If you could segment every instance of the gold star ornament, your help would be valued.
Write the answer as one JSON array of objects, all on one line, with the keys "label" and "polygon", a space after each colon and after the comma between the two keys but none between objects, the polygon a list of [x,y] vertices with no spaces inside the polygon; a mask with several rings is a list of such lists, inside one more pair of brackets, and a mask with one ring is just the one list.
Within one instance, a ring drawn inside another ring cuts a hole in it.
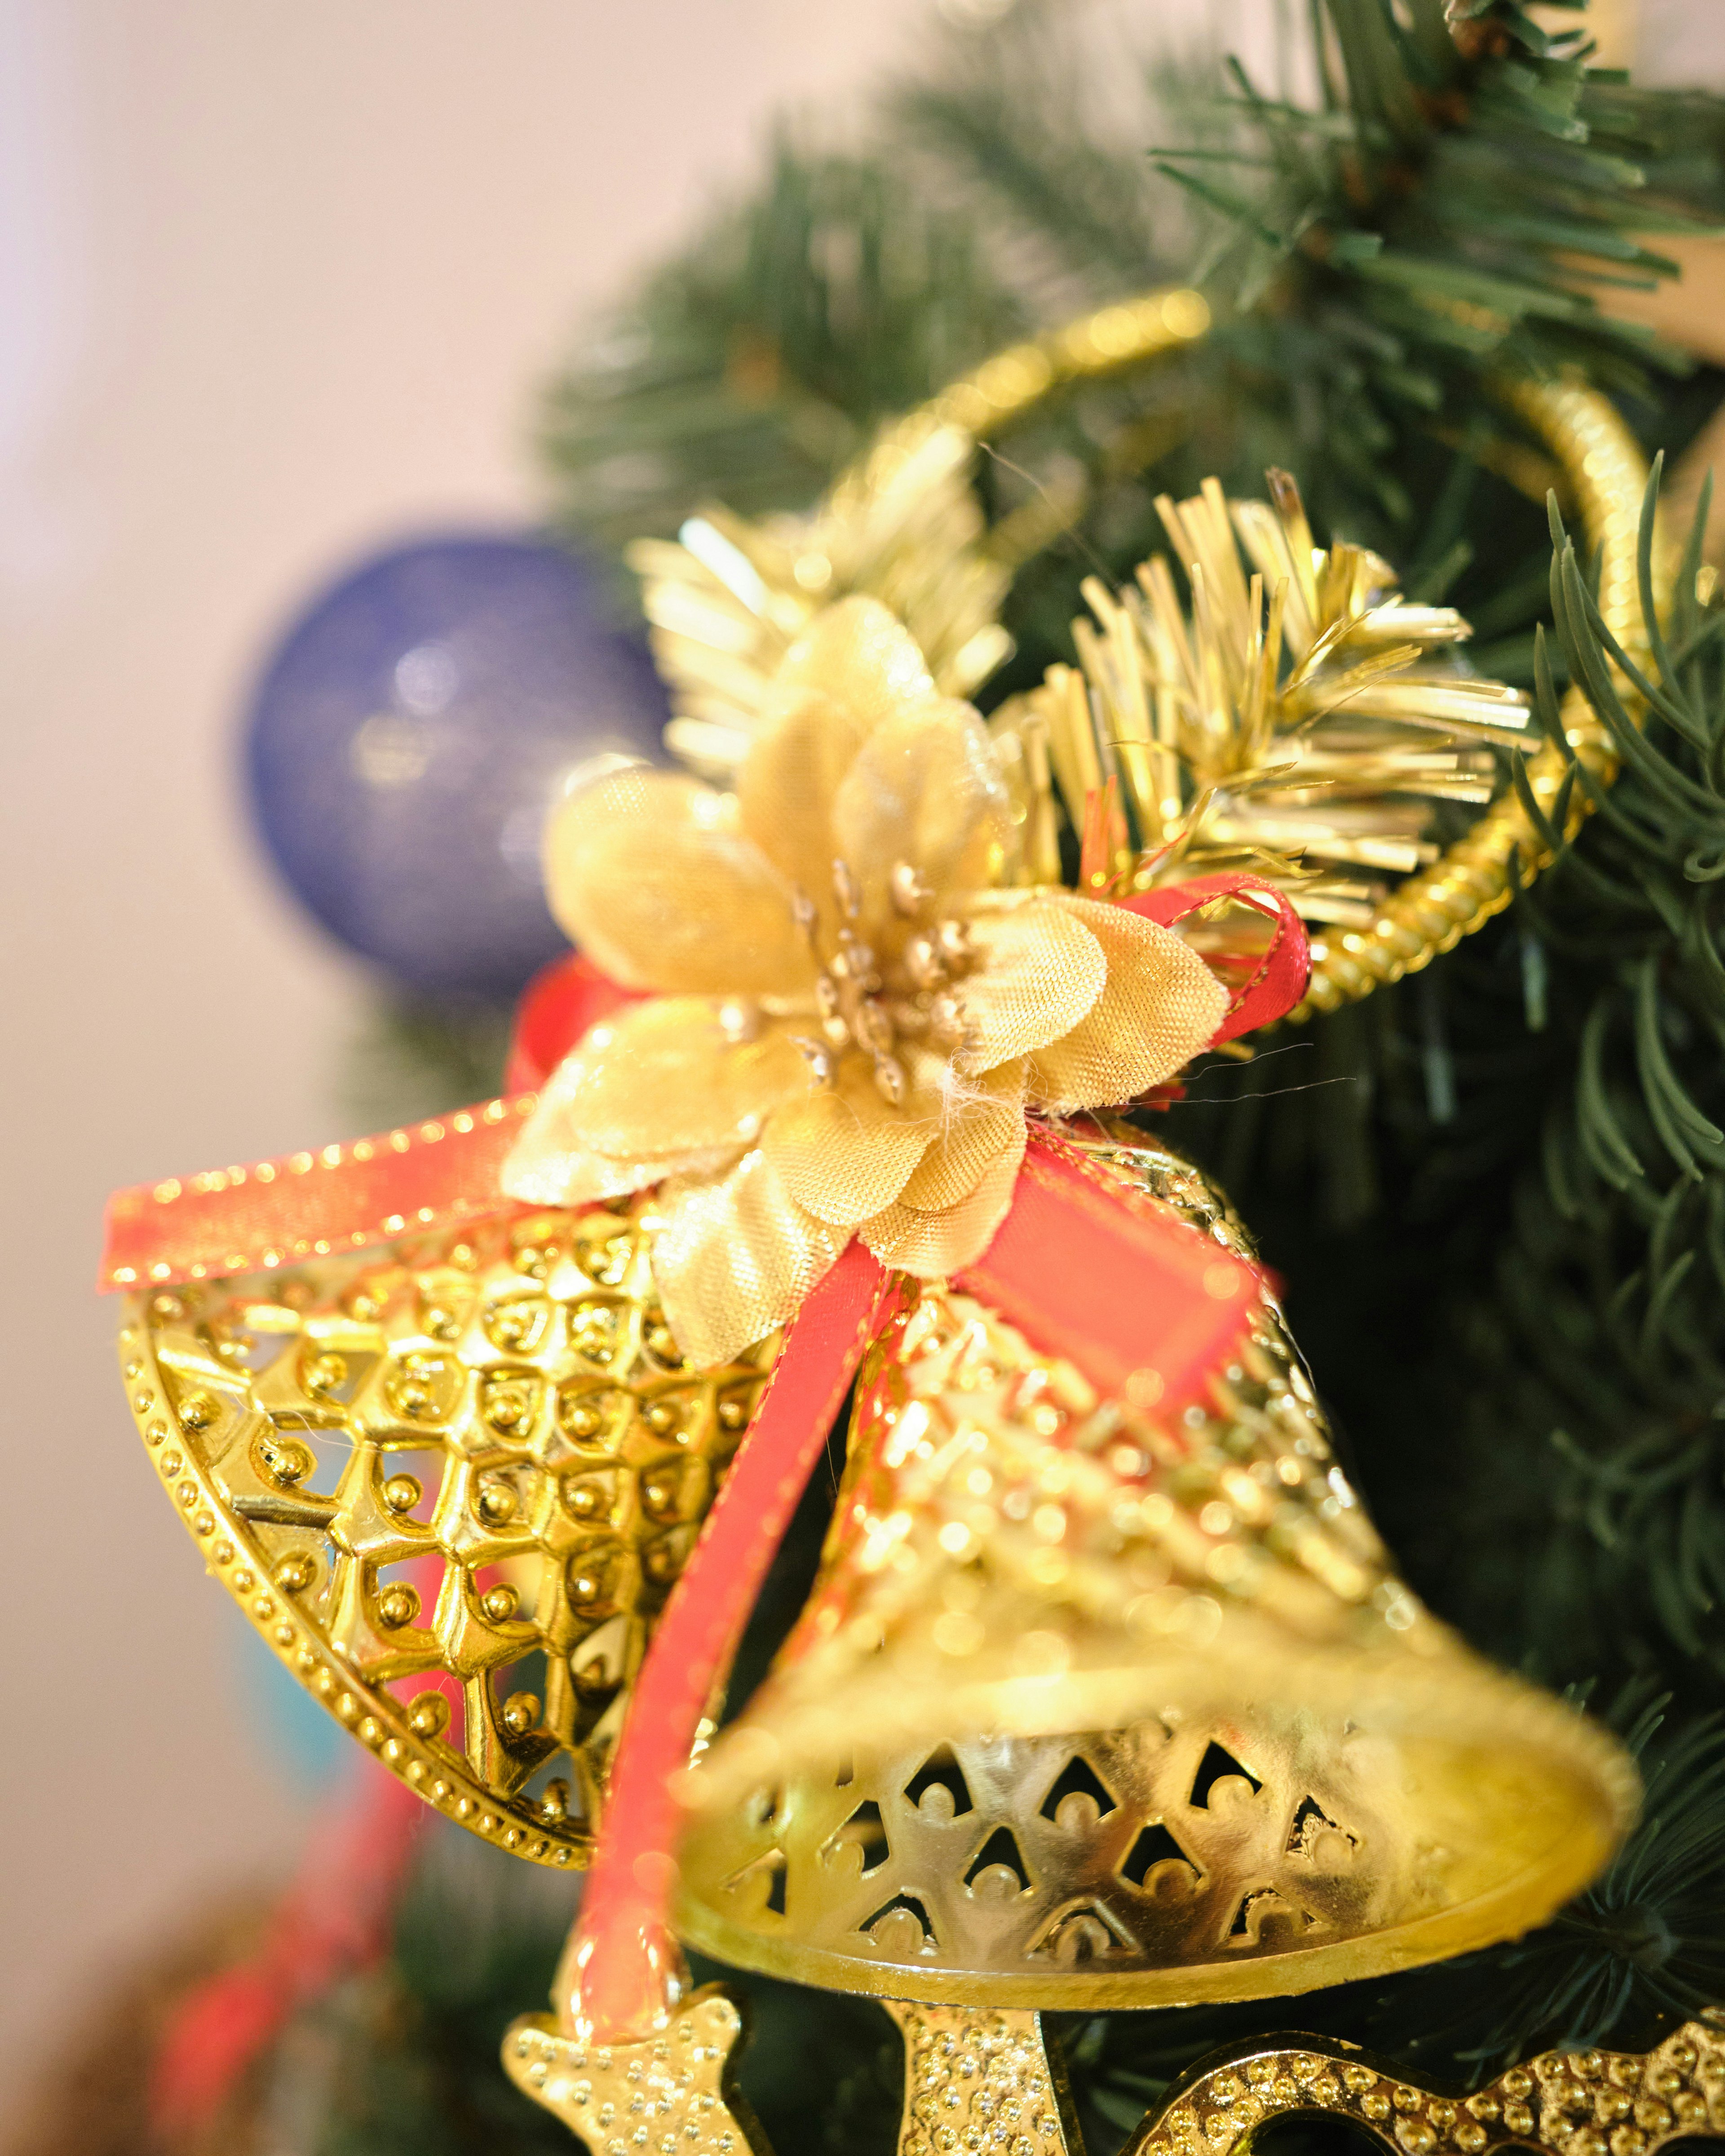
[{"label": "gold star ornament", "polygon": [[565,2123],[595,2156],[772,2156],[757,2123],[734,2085],[734,2062],[746,2026],[741,2007],[721,1986],[704,1988],[669,2008],[665,2027],[638,2041],[603,2044],[563,2033],[550,2016],[522,2017],[511,2028],[504,2046],[505,2067],[518,2087]]}]

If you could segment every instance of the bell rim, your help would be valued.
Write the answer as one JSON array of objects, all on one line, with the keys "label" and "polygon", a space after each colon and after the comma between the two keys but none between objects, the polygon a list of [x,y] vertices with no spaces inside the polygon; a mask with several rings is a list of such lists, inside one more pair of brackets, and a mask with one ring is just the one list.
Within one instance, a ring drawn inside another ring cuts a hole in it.
[{"label": "bell rim", "polygon": [[[1402,1732],[1449,1748],[1459,1773],[1471,1754],[1502,1753],[1512,1732],[1515,1761],[1567,1809],[1548,1841],[1505,1877],[1486,1882],[1462,1901],[1418,1912],[1373,1931],[1274,1952],[1154,1968],[1014,1970],[948,1964],[937,1968],[876,1958],[861,1939],[856,1953],[771,1934],[724,1914],[716,1905],[717,1872],[699,1864],[704,1804],[685,1813],[675,1928],[688,1945],[731,1967],[819,1988],[924,2003],[1047,2010],[1172,2007],[1291,1996],[1356,1979],[1381,1977],[1512,1939],[1548,1922],[1604,1869],[1640,1814],[1640,1780],[1630,1755],[1612,1733],[1565,1702],[1496,1667],[1459,1642],[1419,1672],[1430,1717]],[[1366,1658],[1343,1652],[1306,1697],[1335,1707],[1348,1696],[1357,1710],[1394,1697],[1390,1671],[1377,1669],[1356,1690],[1343,1680]],[[896,1733],[891,1753],[954,1738],[927,1720]],[[713,1792],[719,1811],[738,1799],[735,1778]],[[820,1758],[805,1755],[790,1784],[819,1768]],[[1081,1712],[1066,1718],[1062,1730],[1079,1743]],[[703,1896],[689,1883],[706,1869],[712,1892]]]}]

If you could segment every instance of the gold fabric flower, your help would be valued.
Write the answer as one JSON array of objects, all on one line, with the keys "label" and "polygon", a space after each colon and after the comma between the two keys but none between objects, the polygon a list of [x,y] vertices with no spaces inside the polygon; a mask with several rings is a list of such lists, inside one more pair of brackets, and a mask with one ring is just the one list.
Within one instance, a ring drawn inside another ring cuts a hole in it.
[{"label": "gold fabric flower", "polygon": [[654,1267],[668,1322],[696,1366],[721,1363],[789,1317],[855,1233],[887,1265],[942,1278],[978,1257],[1006,1214],[1026,1142],[1026,1107],[1058,1115],[1127,1100],[1169,1077],[1207,1043],[1224,1016],[1225,992],[1179,937],[1125,910],[1056,890],[1010,887],[1015,825],[989,738],[974,710],[937,694],[915,641],[880,603],[853,597],[819,614],[786,655],[733,797],[669,772],[630,768],[576,794],[553,820],[546,849],[548,896],[557,920],[596,963],[626,985],[658,993],[593,1029],[552,1076],[506,1168],[505,1189],[526,1202],[572,1205],[656,1187]]}]

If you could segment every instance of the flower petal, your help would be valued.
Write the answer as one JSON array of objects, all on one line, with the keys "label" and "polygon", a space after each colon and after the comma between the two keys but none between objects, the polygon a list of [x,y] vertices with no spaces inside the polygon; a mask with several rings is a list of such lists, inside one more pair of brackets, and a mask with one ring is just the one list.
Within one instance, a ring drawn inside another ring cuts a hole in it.
[{"label": "flower petal", "polygon": [[946,1278],[980,1258],[1010,1209],[1027,1137],[1021,1117],[1015,1140],[988,1163],[972,1191],[957,1204],[939,1211],[923,1211],[900,1201],[862,1225],[857,1232],[882,1263],[928,1279]]},{"label": "flower petal", "polygon": [[964,1019],[965,1040],[952,1059],[960,1070],[977,1073],[1037,1050],[1071,1032],[1091,1010],[1103,990],[1108,968],[1101,947],[1080,917],[1052,898],[1039,898],[1021,905],[974,914],[968,923],[978,963],[957,987]]},{"label": "flower petal", "polygon": [[684,1354],[699,1368],[711,1368],[728,1362],[792,1316],[850,1240],[850,1230],[823,1224],[796,1204],[758,1147],[721,1179],[673,1182],[662,1193],[663,1224],[652,1240],[652,1270],[667,1320]]},{"label": "flower petal", "polygon": [[863,886],[865,934],[875,933],[895,921],[887,888],[890,871],[901,860],[912,865],[937,893],[985,886],[999,880],[1010,850],[1014,831],[1006,789],[988,735],[970,706],[946,700],[901,709],[880,720],[852,763],[834,798],[832,820],[834,846]]},{"label": "flower petal", "polygon": [[762,1147],[796,1202],[820,1219],[848,1229],[896,1199],[934,1136],[932,1122],[891,1107],[875,1090],[869,1067],[858,1057],[848,1056],[841,1065],[836,1086],[816,1089],[778,1109],[768,1121]]},{"label": "flower petal", "polygon": [[680,774],[634,767],[613,774],[574,793],[555,814],[547,832],[545,869],[548,902],[558,922],[602,970],[629,986],[676,993],[752,994],[795,992],[809,985],[810,962],[793,922],[787,888],[777,872],[740,827],[735,802]]},{"label": "flower petal", "polygon": [[619,1160],[667,1160],[681,1154],[735,1153],[756,1141],[768,1115],[782,1101],[799,1096],[808,1080],[803,1059],[783,1029],[769,1027],[753,1042],[734,1043],[721,1030],[716,1004],[706,998],[665,996],[621,1010],[593,1027],[552,1075],[527,1129],[542,1133],[541,1151],[550,1142]]},{"label": "flower petal", "polygon": [[685,1154],[666,1159],[620,1160],[568,1146],[554,1130],[541,1130],[536,1112],[524,1127],[505,1165],[499,1182],[506,1195],[527,1204],[571,1207],[632,1194],[679,1174],[720,1175],[736,1160],[737,1148]]},{"label": "flower petal", "polygon": [[865,734],[886,717],[911,704],[932,701],[937,694],[922,653],[914,638],[887,607],[872,598],[854,594],[816,613],[786,654],[775,680],[788,686],[813,688],[847,710]]},{"label": "flower petal", "polygon": [[1023,1110],[1026,1065],[1022,1059],[1000,1065],[978,1080],[968,1081],[953,1096],[939,1137],[931,1144],[901,1193],[903,1203],[922,1211],[942,1211],[968,1197],[998,1156],[1014,1149],[1023,1152],[1024,1122]]},{"label": "flower petal", "polygon": [[1050,900],[1081,923],[1106,954],[1107,983],[1089,1014],[1071,1030],[1032,1055],[1029,1083],[1031,1099],[1057,1113],[1124,1102],[1172,1076],[1209,1044],[1226,1013],[1228,993],[1197,954],[1177,933],[1123,908],[1073,896]]},{"label": "flower petal", "polygon": [[830,896],[835,849],[832,832],[833,803],[841,783],[866,737],[867,725],[845,706],[816,690],[803,689],[775,696],[779,715],[752,746],[738,778],[738,799],[742,827],[790,885],[798,886],[820,905]]}]

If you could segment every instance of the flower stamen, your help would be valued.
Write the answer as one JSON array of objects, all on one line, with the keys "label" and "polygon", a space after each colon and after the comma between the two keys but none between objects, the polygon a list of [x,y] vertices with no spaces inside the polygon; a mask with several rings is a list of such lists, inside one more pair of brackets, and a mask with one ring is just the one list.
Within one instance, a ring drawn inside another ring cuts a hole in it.
[{"label": "flower stamen", "polygon": [[935,1040],[947,1046],[955,1048],[963,1045],[966,1033],[966,1024],[963,1004],[958,998],[949,992],[944,992],[932,998],[927,1013],[929,1029]]},{"label": "flower stamen", "polygon": [[932,895],[931,888],[912,864],[905,860],[894,864],[889,874],[889,894],[895,910],[905,919],[913,918]]},{"label": "flower stamen", "polygon": [[850,1029],[843,1012],[841,992],[836,980],[824,972],[818,977],[816,983],[816,1001],[821,1017],[823,1035],[835,1051],[841,1051],[851,1043]]},{"label": "flower stamen", "polygon": [[906,1078],[903,1067],[893,1055],[880,1053],[875,1056],[873,1069],[874,1081],[877,1091],[888,1106],[896,1107],[902,1105],[906,1089]]},{"label": "flower stamen", "polygon": [[749,999],[729,997],[718,1004],[717,1017],[720,1030],[727,1043],[735,1045],[747,1045],[758,1038],[762,1029],[762,1017],[758,1005]]},{"label": "flower stamen", "polygon": [[861,906],[861,891],[854,873],[842,858],[835,857],[832,865],[832,875],[834,893],[842,913],[847,921],[855,921],[860,915]]},{"label": "flower stamen", "polygon": [[945,978],[947,969],[940,952],[933,938],[927,935],[913,937],[906,946],[904,958],[906,968],[913,984],[919,989],[932,989],[938,986]]},{"label": "flower stamen", "polygon": [[870,997],[861,1001],[853,1021],[853,1031],[859,1045],[877,1057],[889,1054],[894,1045],[894,1026],[887,1009]]},{"label": "flower stamen", "polygon": [[860,994],[867,995],[880,988],[880,980],[875,968],[875,955],[870,946],[862,941],[848,925],[839,932],[839,950],[832,968],[840,978],[849,978]]},{"label": "flower stamen", "polygon": [[793,1036],[793,1044],[803,1057],[813,1087],[824,1090],[832,1087],[836,1076],[837,1060],[832,1050],[824,1042],[808,1036]]},{"label": "flower stamen", "polygon": [[973,954],[968,923],[955,916],[947,916],[938,922],[935,933],[936,946],[947,970],[954,975],[967,970],[972,961]]}]

